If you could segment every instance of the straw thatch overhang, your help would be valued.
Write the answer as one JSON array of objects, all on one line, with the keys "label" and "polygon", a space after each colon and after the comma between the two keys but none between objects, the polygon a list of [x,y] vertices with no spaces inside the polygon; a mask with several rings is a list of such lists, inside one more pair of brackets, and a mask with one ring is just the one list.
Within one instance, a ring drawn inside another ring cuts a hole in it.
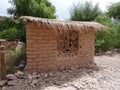
[{"label": "straw thatch overhang", "polygon": [[94,22],[87,22],[73,21],[67,21],[61,20],[51,19],[39,18],[28,16],[23,16],[19,19],[22,19],[25,23],[32,22],[36,23],[38,26],[41,26],[41,24],[45,25],[47,28],[48,29],[52,28],[53,29],[57,29],[62,30],[60,29],[65,30],[86,30],[84,31],[91,30],[106,30],[107,28],[107,27],[101,24]]}]

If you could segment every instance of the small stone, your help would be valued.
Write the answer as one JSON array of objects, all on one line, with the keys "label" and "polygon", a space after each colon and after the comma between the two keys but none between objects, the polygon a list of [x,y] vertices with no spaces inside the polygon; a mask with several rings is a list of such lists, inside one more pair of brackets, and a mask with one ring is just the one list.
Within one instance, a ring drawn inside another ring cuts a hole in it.
[{"label": "small stone", "polygon": [[17,77],[13,74],[8,74],[7,77],[8,80],[17,80]]},{"label": "small stone", "polygon": [[35,72],[31,75],[37,75],[37,72]]},{"label": "small stone", "polygon": [[25,75],[21,78],[25,79],[29,78]]},{"label": "small stone", "polygon": [[71,70],[76,70],[76,68],[75,67],[71,67]]},{"label": "small stone", "polygon": [[68,84],[66,83],[61,86],[63,87],[68,87]]},{"label": "small stone", "polygon": [[18,71],[15,73],[15,77],[16,76],[19,78],[23,78],[24,74],[22,71]]},{"label": "small stone", "polygon": [[40,74],[38,74],[38,77],[40,77]]},{"label": "small stone", "polygon": [[9,81],[7,82],[8,86],[13,86],[17,85],[17,80],[12,80],[14,81]]},{"label": "small stone", "polygon": [[37,85],[38,84],[38,80],[36,79],[34,80],[33,80],[31,84],[33,85]]},{"label": "small stone", "polygon": [[119,49],[114,49],[114,51],[117,51]]},{"label": "small stone", "polygon": [[41,76],[39,75],[35,75],[31,77],[34,79],[37,79]]},{"label": "small stone", "polygon": [[63,71],[65,68],[66,67],[62,66],[59,68],[59,71]]},{"label": "small stone", "polygon": [[45,72],[44,77],[47,78],[48,76],[47,72],[46,74]]},{"label": "small stone", "polygon": [[106,53],[105,51],[105,55],[111,55],[113,53],[111,51],[107,51]]},{"label": "small stone", "polygon": [[28,75],[28,79],[30,79],[30,80],[34,78],[29,74]]},{"label": "small stone", "polygon": [[[5,85],[4,87],[3,85],[2,90],[8,90],[8,89]],[[0,90],[1,90],[1,89],[0,88]]]},{"label": "small stone", "polygon": [[19,67],[20,68],[24,68],[24,65],[23,64],[19,64],[18,68]]},{"label": "small stone", "polygon": [[22,71],[24,68],[26,64],[25,60],[21,60],[18,66],[18,69]]},{"label": "small stone", "polygon": [[41,76],[39,75],[34,75],[28,74],[28,79],[32,80],[33,79],[37,79]]},{"label": "small stone", "polygon": [[49,74],[50,77],[53,77],[54,75],[51,71]]},{"label": "small stone", "polygon": [[4,86],[7,82],[7,80],[1,80],[0,83],[0,87]]}]

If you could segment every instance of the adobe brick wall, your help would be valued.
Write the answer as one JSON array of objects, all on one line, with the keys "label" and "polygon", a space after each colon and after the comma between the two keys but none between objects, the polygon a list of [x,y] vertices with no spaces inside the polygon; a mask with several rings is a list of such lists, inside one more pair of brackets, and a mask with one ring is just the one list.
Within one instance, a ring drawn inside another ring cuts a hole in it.
[{"label": "adobe brick wall", "polygon": [[89,63],[93,63],[94,61],[94,37],[95,31],[93,30],[88,30],[87,32],[83,31],[83,30],[79,32],[79,46],[77,55],[72,57],[59,57],[57,56],[59,52],[57,48],[57,35],[55,31],[56,30],[52,30],[46,29],[48,28],[44,26],[44,29],[34,23],[30,22],[27,22],[26,26],[26,30],[27,46],[27,62],[26,69],[28,72],[32,72],[36,71],[37,72],[44,72],[52,70],[56,70],[62,66],[68,66],[79,65],[83,65]]},{"label": "adobe brick wall", "polygon": [[17,44],[18,44],[18,40],[12,40],[0,39],[0,46],[5,46],[5,50],[8,51],[12,49],[16,48]]}]

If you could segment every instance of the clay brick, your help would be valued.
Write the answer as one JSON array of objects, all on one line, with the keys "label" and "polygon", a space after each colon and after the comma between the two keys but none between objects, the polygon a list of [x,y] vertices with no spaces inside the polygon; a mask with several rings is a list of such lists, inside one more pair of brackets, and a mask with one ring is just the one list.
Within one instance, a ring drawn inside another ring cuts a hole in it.
[{"label": "clay brick", "polygon": [[27,58],[29,58],[33,59],[37,57],[37,55],[29,54],[27,54]]},{"label": "clay brick", "polygon": [[[50,70],[54,70],[58,68],[63,65],[68,66],[76,65],[80,64],[84,64],[88,63],[88,62],[93,60],[94,50],[94,37],[95,31],[90,30],[86,30],[87,33],[85,33],[82,29],[79,33],[79,46],[80,47],[78,50],[79,53],[75,56],[71,57],[57,57],[58,53],[57,46],[57,32],[52,29],[50,29],[50,27],[46,27],[44,24],[37,26],[37,24],[31,22],[27,24],[27,31],[26,29],[27,35],[26,34],[27,40],[27,62],[28,60],[27,64],[26,69],[33,69],[30,71],[35,71],[42,72]],[[41,29],[41,27],[44,27],[44,29]],[[49,28],[49,30],[45,30],[48,29]],[[74,27],[73,29],[75,29]]]}]

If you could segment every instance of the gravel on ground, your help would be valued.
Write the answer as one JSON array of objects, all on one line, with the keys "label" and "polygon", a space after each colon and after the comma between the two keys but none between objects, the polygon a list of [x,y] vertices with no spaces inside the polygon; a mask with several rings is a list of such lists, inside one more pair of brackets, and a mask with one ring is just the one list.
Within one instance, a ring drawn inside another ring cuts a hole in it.
[{"label": "gravel on ground", "polygon": [[12,86],[4,86],[3,85],[2,90],[120,90],[120,54],[115,54],[117,55],[109,55],[95,56],[95,64],[91,67],[80,68],[79,66],[68,68],[61,68],[58,72],[54,72],[44,73],[39,74],[35,72],[32,74],[27,74],[27,76],[24,76],[24,79],[18,79],[17,84],[18,85]]}]

